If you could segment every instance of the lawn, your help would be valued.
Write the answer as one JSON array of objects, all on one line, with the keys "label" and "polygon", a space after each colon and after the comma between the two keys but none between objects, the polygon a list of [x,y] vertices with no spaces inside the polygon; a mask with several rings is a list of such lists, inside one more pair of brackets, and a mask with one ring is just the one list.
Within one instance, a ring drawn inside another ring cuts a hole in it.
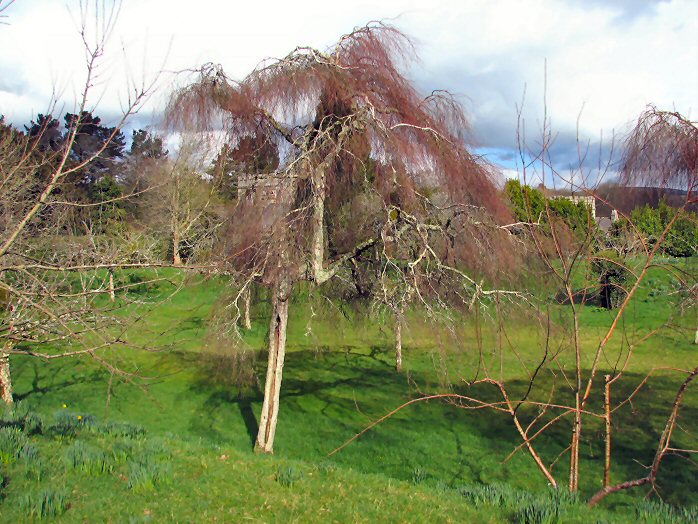
[{"label": "lawn", "polygon": [[[563,494],[552,494],[530,456],[521,452],[506,460],[519,441],[509,416],[489,410],[471,411],[440,401],[418,403],[402,410],[330,458],[328,454],[370,423],[408,400],[427,393],[455,391],[495,400],[496,392],[485,387],[469,388],[463,380],[476,376],[479,353],[472,318],[456,319],[458,338],[416,310],[410,311],[405,343],[405,373],[394,372],[389,318],[363,307],[341,307],[316,294],[301,293],[291,306],[288,349],[274,457],[256,456],[252,450],[262,398],[268,304],[261,290],[253,312],[253,328],[240,344],[212,331],[212,314],[220,315],[227,284],[222,278],[189,278],[180,291],[155,307],[151,306],[169,295],[170,283],[133,288],[129,312],[140,311],[144,319],[127,334],[130,344],[147,346],[153,351],[113,348],[107,356],[135,374],[135,380],[113,377],[89,358],[44,361],[18,356],[12,362],[18,407],[3,416],[0,519],[11,523],[52,514],[65,521],[299,521],[589,522],[696,520],[697,466],[686,458],[670,457],[663,466],[660,485],[662,497],[675,508],[643,500],[643,489],[610,496],[601,507],[590,510]],[[645,475],[643,465],[650,462],[682,375],[664,370],[655,375],[632,402],[614,414],[613,482]],[[532,365],[539,359],[545,330],[529,314],[510,307],[499,331],[492,308],[484,312],[482,344],[490,369],[500,371],[516,396],[529,384],[520,362]],[[635,348],[629,373],[614,392],[618,399],[631,392],[654,366],[685,368],[698,362],[698,351],[692,343],[697,312],[689,310],[670,320],[671,325]],[[653,271],[629,309],[623,337],[615,337],[600,374],[614,365],[616,354],[668,319],[669,306],[676,298],[670,273]],[[602,423],[589,420],[584,429],[580,500],[586,499],[600,487],[603,469]],[[600,335],[612,318],[608,311],[588,306],[580,314],[586,367]],[[697,449],[698,394],[694,387],[686,397],[674,446]],[[564,421],[540,440],[540,451],[550,463],[569,443],[570,424]],[[549,307],[555,329],[551,340],[562,344],[570,327],[564,305]],[[541,396],[555,383],[561,399],[569,399],[560,377],[544,375],[534,393]],[[568,460],[563,456],[553,470],[563,486]],[[241,369],[250,364],[258,382],[240,381]],[[598,387],[591,407],[600,408]]]}]

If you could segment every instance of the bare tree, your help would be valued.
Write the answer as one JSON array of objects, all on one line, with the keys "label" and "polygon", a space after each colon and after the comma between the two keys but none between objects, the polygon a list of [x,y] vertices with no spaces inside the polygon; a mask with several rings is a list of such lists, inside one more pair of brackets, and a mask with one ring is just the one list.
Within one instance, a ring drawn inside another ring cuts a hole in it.
[{"label": "bare tree", "polygon": [[[529,453],[547,482],[557,489],[562,483],[553,469],[562,457],[569,457],[568,486],[571,492],[579,491],[581,444],[601,433],[605,450],[604,487],[591,499],[592,506],[611,493],[646,484],[655,489],[660,465],[668,454],[688,455],[696,450],[678,448],[671,442],[680,427],[680,407],[688,387],[697,375],[692,363],[687,369],[659,365],[646,372],[638,384],[631,385],[630,393],[620,394],[632,380],[630,370],[638,371],[635,356],[653,336],[677,330],[679,312],[695,305],[696,274],[656,261],[675,222],[696,199],[698,134],[694,125],[680,114],[659,112],[652,107],[640,119],[628,139],[620,180],[626,186],[639,183],[683,189],[684,201],[650,243],[626,215],[628,226],[624,232],[634,249],[615,252],[612,248],[614,240],[601,232],[589,211],[587,224],[571,234],[570,227],[556,213],[551,194],[544,194],[535,207],[530,186],[521,196],[529,215],[523,220],[500,227],[515,234],[520,247],[534,246],[530,268],[543,278],[537,285],[545,295],[537,299],[531,290],[527,300],[515,303],[519,311],[527,302],[536,308],[525,308],[525,313],[509,309],[498,292],[494,303],[474,302],[476,334],[490,328],[494,339],[493,347],[485,349],[478,334],[476,362],[469,372],[461,372],[459,381],[467,390],[436,393],[410,400],[373,423],[330,454],[335,453],[365,432],[407,406],[426,400],[442,399],[459,408],[475,412],[489,409],[509,416],[521,441],[506,460],[522,449]],[[659,371],[687,376],[677,393],[647,477],[614,485],[611,481],[613,415],[634,402],[640,392]],[[591,174],[585,164],[587,149],[579,142],[579,166],[570,174],[555,170],[549,151],[552,136],[546,114],[540,147],[528,151],[521,124],[519,130],[522,175],[525,181],[552,176],[581,195],[603,201],[592,180],[602,180],[612,163],[610,158]],[[669,270],[686,298],[675,300],[677,308],[664,323],[626,331],[627,314],[651,270]],[[606,283],[619,291],[620,299],[611,307],[609,321],[596,340],[589,341],[590,334],[583,331],[581,312],[604,290],[593,268],[601,264],[626,273],[625,281]],[[515,332],[521,321],[536,324],[540,339],[534,361],[527,360],[516,343]],[[547,457],[539,443],[551,434],[551,429],[567,422],[571,425],[570,439],[557,456]],[[491,325],[483,322],[485,307],[490,307]],[[550,304],[549,294],[557,295],[558,304]],[[494,388],[496,400],[482,391]],[[522,388],[512,376],[525,377]],[[588,430],[588,426],[605,428],[605,432]],[[599,375],[606,377],[600,385]]]},{"label": "bare tree", "polygon": [[217,186],[206,174],[207,159],[206,154],[210,148],[203,138],[184,137],[173,159],[160,159],[146,176],[148,186],[152,189],[143,197],[144,217],[147,225],[158,234],[168,239],[171,263],[178,267],[183,263],[182,252],[186,253],[186,259],[193,259],[206,248],[210,251],[222,222],[222,208]]},{"label": "bare tree", "polygon": [[686,453],[690,450],[683,450],[672,447],[672,438],[677,426],[680,409],[687,390],[690,384],[698,374],[698,366],[689,372],[688,376],[680,386],[676,394],[664,429],[661,434],[657,449],[653,460],[651,464],[648,468],[649,472],[647,476],[632,480],[623,482],[612,486],[608,483],[589,500],[589,506],[594,506],[610,494],[624,490],[649,484],[654,491],[657,492],[656,482],[660,467],[662,462],[668,454],[675,453]]},{"label": "bare tree", "polygon": [[[125,262],[113,260],[112,254],[101,250],[89,231],[81,240],[66,234],[63,217],[72,209],[104,205],[110,202],[87,203],[70,199],[64,185],[73,175],[92,165],[110,146],[128,117],[137,111],[152,89],[152,84],[131,85],[124,114],[101,143],[79,158],[73,152],[83,121],[89,115],[90,93],[96,82],[96,71],[119,11],[118,3],[104,11],[103,6],[84,3],[81,7],[81,36],[86,53],[86,73],[81,95],[64,139],[58,141],[51,138],[55,130],[52,117],[45,118],[32,134],[25,134],[3,125],[0,140],[0,302],[4,311],[0,316],[0,391],[5,402],[12,402],[12,387],[9,358],[13,354],[31,355],[47,359],[83,355],[90,355],[113,372],[120,371],[98,355],[98,351],[126,341],[122,338],[126,326],[116,320],[110,306],[104,306],[99,298],[116,292],[110,269]],[[88,21],[94,15],[101,22],[94,25],[96,33],[88,32]],[[142,265],[142,261],[130,260],[132,266]],[[55,100],[48,107],[55,108]]]}]

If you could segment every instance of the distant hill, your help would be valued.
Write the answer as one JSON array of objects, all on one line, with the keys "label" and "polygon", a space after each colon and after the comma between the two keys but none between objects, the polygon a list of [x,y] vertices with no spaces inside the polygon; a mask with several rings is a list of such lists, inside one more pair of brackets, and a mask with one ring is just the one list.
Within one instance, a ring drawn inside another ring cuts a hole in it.
[{"label": "distant hill", "polygon": [[[623,213],[629,213],[634,209],[648,204],[652,207],[657,207],[662,198],[665,198],[669,206],[678,207],[685,203],[687,195],[687,191],[667,188],[645,187],[631,187],[607,186],[599,188],[598,192],[600,197],[609,202],[611,206],[601,201],[597,200],[596,209],[597,216],[610,216],[612,207]],[[698,209],[698,204],[693,204],[690,208],[694,211]]]}]

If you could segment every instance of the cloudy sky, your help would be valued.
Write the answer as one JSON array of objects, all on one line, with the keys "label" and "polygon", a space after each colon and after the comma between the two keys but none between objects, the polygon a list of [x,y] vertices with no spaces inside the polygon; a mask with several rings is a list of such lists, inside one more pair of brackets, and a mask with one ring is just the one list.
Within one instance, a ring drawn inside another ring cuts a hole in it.
[{"label": "cloudy sky", "polygon": [[[544,95],[555,138],[553,160],[562,172],[577,163],[577,128],[583,144],[590,143],[592,151],[609,151],[613,134],[620,138],[648,103],[698,119],[698,2],[694,0],[651,1],[631,0],[502,0],[418,1],[410,0],[352,1],[236,1],[124,0],[91,99],[104,120],[114,118],[126,97],[127,79],[137,82],[153,78],[161,69],[159,89],[132,125],[144,125],[155,119],[174,77],[169,72],[192,68],[206,62],[220,63],[231,77],[244,77],[262,58],[283,56],[300,44],[326,50],[343,34],[374,19],[391,22],[415,39],[421,60],[408,72],[423,93],[444,88],[458,95],[471,118],[477,149],[510,174],[516,169],[517,106],[523,101],[526,137],[533,148],[539,140],[544,112]],[[72,110],[84,76],[84,54],[81,48],[79,2],[70,0],[17,0],[5,10],[0,32],[0,113],[18,126],[45,110],[53,92],[59,94],[63,110]],[[586,164],[595,164],[597,155],[589,153]]]}]

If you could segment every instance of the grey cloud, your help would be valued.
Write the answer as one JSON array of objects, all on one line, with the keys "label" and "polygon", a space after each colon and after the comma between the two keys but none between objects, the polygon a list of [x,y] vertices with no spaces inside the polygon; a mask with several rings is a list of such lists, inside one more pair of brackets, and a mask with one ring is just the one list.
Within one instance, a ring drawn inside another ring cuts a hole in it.
[{"label": "grey cloud", "polygon": [[11,93],[17,95],[22,95],[28,93],[30,83],[18,68],[10,67],[0,67],[0,91]]},{"label": "grey cloud", "polygon": [[[483,73],[478,72],[478,64],[470,64],[460,67],[456,65],[432,69],[429,76],[417,77],[416,82],[421,92],[429,92],[434,89],[442,88],[458,95],[471,117],[475,144],[478,152],[485,154],[488,159],[511,169],[519,155],[517,148],[517,133],[521,132],[521,136],[530,150],[534,151],[540,148],[544,115],[543,90],[543,59],[540,59],[539,71],[533,70],[538,57],[545,57],[545,50],[534,48],[522,48],[511,55],[481,57],[480,62],[495,64]],[[582,166],[584,173],[592,173],[591,181],[597,178],[599,164],[605,167],[609,161],[613,170],[618,160],[617,150],[619,145],[606,138],[600,145],[598,136],[581,138],[581,149],[587,152],[579,159],[575,122],[557,122],[553,116],[553,142],[548,152],[551,163],[561,172],[578,170]],[[522,102],[526,90],[522,115],[523,123],[522,129],[517,130],[517,108]]]}]

